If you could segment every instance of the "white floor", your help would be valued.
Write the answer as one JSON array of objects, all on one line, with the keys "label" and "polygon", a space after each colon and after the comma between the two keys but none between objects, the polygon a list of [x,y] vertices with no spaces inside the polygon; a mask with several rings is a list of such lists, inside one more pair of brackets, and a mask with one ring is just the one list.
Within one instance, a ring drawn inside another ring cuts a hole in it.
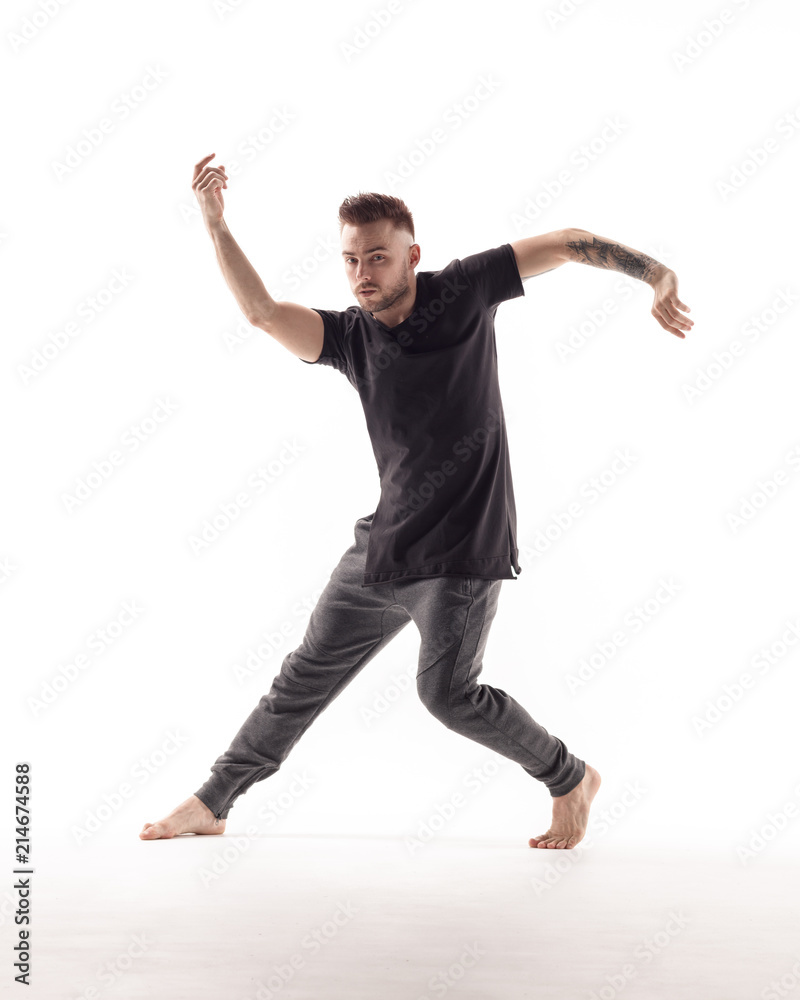
[{"label": "white floor", "polygon": [[[709,1000],[763,1000],[800,994],[800,942],[797,915],[798,868],[781,863],[742,865],[688,848],[633,853],[616,845],[595,844],[569,852],[536,850],[515,843],[438,838],[412,855],[402,839],[284,836],[242,837],[233,825],[225,837],[184,837],[161,842],[116,841],[81,852],[42,850],[34,881],[33,977],[26,997],[77,998],[268,1000],[272,998],[466,998],[611,1000],[616,997]],[[3,949],[7,957],[14,929],[4,908]],[[6,970],[2,991],[18,987]]]}]

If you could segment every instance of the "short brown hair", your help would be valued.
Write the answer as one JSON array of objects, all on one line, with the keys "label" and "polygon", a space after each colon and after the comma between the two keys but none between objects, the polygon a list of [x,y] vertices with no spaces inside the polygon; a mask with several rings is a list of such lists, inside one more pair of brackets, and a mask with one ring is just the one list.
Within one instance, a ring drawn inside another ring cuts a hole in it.
[{"label": "short brown hair", "polygon": [[395,229],[408,231],[415,240],[413,217],[405,203],[399,197],[372,192],[359,192],[359,195],[346,197],[339,208],[340,233],[345,224],[356,226],[386,219],[391,220]]}]

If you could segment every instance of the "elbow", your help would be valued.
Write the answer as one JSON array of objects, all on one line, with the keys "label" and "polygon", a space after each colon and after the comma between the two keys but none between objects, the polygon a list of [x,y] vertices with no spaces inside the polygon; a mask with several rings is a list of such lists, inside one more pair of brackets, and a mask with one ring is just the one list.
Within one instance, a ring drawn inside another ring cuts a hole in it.
[{"label": "elbow", "polygon": [[252,326],[264,331],[268,332],[269,323],[271,314],[261,309],[256,309],[244,313],[247,322]]},{"label": "elbow", "polygon": [[264,290],[263,294],[259,293],[240,297],[239,304],[242,313],[250,325],[269,332],[268,328],[272,323],[281,304]]}]

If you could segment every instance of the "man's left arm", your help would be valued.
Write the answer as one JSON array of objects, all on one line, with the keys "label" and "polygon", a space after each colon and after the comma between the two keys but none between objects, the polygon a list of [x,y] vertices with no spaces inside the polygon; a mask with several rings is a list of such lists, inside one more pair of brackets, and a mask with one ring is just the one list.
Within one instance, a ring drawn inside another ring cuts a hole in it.
[{"label": "man's left arm", "polygon": [[644,281],[652,287],[655,294],[651,312],[663,328],[683,339],[686,335],[681,331],[691,329],[693,321],[683,314],[691,309],[678,298],[678,285],[676,273],[651,257],[622,244],[577,228],[568,228],[524,239],[511,243],[516,258],[521,279],[543,273],[567,262],[578,262],[623,273]]}]

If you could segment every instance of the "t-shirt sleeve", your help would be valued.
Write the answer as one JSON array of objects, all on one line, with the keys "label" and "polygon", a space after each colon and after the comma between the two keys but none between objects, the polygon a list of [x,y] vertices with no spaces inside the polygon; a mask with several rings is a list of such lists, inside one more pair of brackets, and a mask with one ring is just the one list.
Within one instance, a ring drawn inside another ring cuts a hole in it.
[{"label": "t-shirt sleeve", "polygon": [[343,315],[342,311],[319,309],[315,310],[323,319],[323,344],[322,351],[318,359],[313,362],[300,358],[304,363],[328,365],[340,371],[349,377],[348,361],[344,347],[343,322]]},{"label": "t-shirt sleeve", "polygon": [[514,252],[510,242],[500,246],[470,255],[459,260],[460,270],[464,278],[487,309],[491,310],[502,302],[525,294]]}]

